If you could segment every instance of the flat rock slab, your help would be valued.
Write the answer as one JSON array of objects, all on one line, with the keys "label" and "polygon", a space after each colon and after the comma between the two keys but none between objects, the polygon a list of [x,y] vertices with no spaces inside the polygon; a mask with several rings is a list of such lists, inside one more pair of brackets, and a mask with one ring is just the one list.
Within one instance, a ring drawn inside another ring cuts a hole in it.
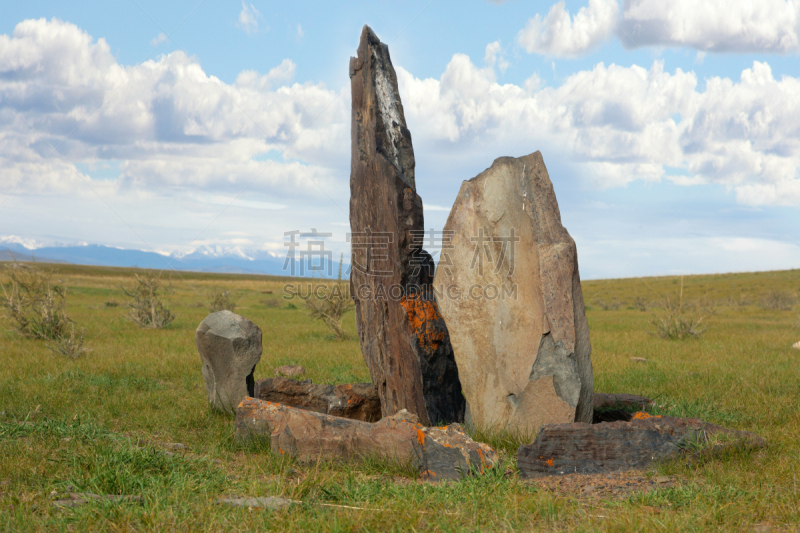
[{"label": "flat rock slab", "polygon": [[216,409],[231,413],[243,398],[254,394],[254,370],[260,359],[262,351],[262,332],[253,322],[228,310],[224,310],[208,315],[197,328],[195,338],[202,365],[202,371],[206,384],[209,404]]},{"label": "flat rock slab", "polygon": [[65,498],[63,497],[52,502],[53,507],[70,508],[79,507],[90,502],[113,502],[117,503],[132,502],[142,502],[142,497],[138,495],[100,495],[92,493],[71,493]]},{"label": "flat rock slab", "polygon": [[628,409],[643,410],[652,404],[652,400],[645,397],[631,394],[621,394],[601,393],[595,392],[593,398],[593,409],[600,409],[610,408],[621,409]]},{"label": "flat rock slab", "polygon": [[292,377],[301,375],[305,373],[305,369],[303,366],[293,365],[284,365],[274,370],[274,375],[277,377],[283,376],[284,377]]},{"label": "flat rock slab", "polygon": [[383,416],[391,416],[403,408],[416,414],[424,425],[463,421],[465,406],[447,327],[441,315],[432,288],[434,261],[422,248],[425,231],[422,200],[416,191],[414,151],[387,45],[381,42],[371,29],[364,26],[356,57],[351,58],[349,70],[352,96],[350,206],[352,265],[350,280],[361,350],[380,398]]},{"label": "flat rock slab", "polygon": [[443,251],[434,277],[439,306],[447,324],[469,413],[469,423],[483,429],[506,430],[522,436],[534,435],[544,423],[592,422],[593,378],[589,332],[580,282],[576,244],[562,224],[557,200],[541,153],[537,152],[520,158],[502,157],[495,160],[491,167],[472,179],[463,182],[443,231],[452,236],[449,249]]},{"label": "flat rock slab", "polygon": [[289,507],[293,502],[284,498],[274,497],[244,497],[242,498],[220,498],[216,500],[216,504],[223,504],[237,507],[258,508],[264,508],[274,510]]},{"label": "flat rock slab", "polygon": [[472,441],[458,424],[441,427],[426,427],[420,424],[417,417],[405,410],[374,423],[365,422],[337,417],[246,397],[236,409],[236,440],[263,439],[269,441],[273,453],[290,455],[306,462],[331,459],[377,457],[413,464],[426,479],[433,481],[460,479],[470,474],[480,474],[498,464],[498,455],[489,445]]},{"label": "flat rock slab", "polygon": [[301,382],[281,377],[260,380],[256,382],[254,397],[264,401],[278,403],[334,416],[369,422],[377,422],[381,417],[381,406],[379,397],[375,386],[370,383],[344,384],[335,386],[322,384],[316,385],[309,382]]},{"label": "flat rock slab", "polygon": [[743,445],[759,447],[766,445],[766,440],[750,432],[732,430],[697,419],[651,416],[641,412],[635,414],[631,421],[594,424],[579,423],[546,425],[542,427],[534,444],[520,446],[517,455],[517,462],[521,477],[531,477],[541,475],[560,475],[573,473],[590,474],[647,468],[656,462],[671,459],[707,443],[710,437],[724,434],[732,445]]}]

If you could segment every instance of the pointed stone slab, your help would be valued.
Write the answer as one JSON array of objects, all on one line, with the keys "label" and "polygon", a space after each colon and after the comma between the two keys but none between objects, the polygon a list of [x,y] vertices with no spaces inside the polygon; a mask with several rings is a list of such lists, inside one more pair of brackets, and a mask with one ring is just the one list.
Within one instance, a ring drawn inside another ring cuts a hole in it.
[{"label": "pointed stone slab", "polygon": [[498,158],[490,168],[462,185],[444,230],[452,233],[451,249],[443,251],[435,281],[441,311],[447,323],[468,408],[468,420],[480,428],[508,430],[521,436],[533,436],[544,423],[592,422],[593,381],[588,324],[584,311],[575,243],[561,223],[559,208],[541,153],[537,152],[521,158]]},{"label": "pointed stone slab", "polygon": [[465,404],[447,329],[431,289],[433,261],[420,247],[424,226],[422,202],[415,189],[415,162],[410,133],[407,129],[394,71],[387,46],[380,41],[368,26],[364,26],[356,58],[351,58],[350,69],[352,100],[352,140],[350,217],[352,254],[351,293],[354,297],[357,328],[363,355],[379,394],[383,416],[391,416],[403,408],[416,414],[424,425],[454,422],[463,420]]}]

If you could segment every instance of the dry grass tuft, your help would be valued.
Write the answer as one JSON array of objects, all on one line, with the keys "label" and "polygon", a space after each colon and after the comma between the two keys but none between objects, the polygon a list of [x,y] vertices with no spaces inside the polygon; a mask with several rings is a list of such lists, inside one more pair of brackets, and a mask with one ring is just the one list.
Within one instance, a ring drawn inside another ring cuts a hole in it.
[{"label": "dry grass tuft", "polygon": [[668,295],[663,299],[663,312],[659,315],[654,314],[651,324],[656,328],[650,333],[664,339],[680,340],[690,338],[698,338],[708,329],[702,325],[706,319],[713,314],[714,309],[703,306],[696,313],[690,313],[688,307],[683,304],[683,277],[681,277],[681,285],[678,302],[674,302]]}]

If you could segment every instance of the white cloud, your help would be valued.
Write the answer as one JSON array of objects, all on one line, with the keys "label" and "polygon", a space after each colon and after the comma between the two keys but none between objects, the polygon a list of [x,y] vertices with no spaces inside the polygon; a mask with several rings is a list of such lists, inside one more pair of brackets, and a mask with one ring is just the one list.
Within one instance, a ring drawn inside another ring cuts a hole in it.
[{"label": "white cloud", "polygon": [[694,62],[695,64],[702,65],[706,56],[707,53],[704,51],[698,51],[696,54]]},{"label": "white cloud", "polygon": [[752,53],[764,52],[775,53],[797,52],[800,48],[800,3],[795,0],[762,0],[756,1],[706,0],[699,2],[692,0],[674,0],[667,2],[660,0],[624,0],[622,20],[618,28],[618,34],[626,47],[655,46],[684,46],[706,51]]},{"label": "white cloud", "polygon": [[236,86],[243,87],[254,88],[262,91],[289,82],[294,78],[296,71],[296,65],[291,59],[284,59],[280,65],[271,69],[266,75],[259,75],[257,71],[251,70],[242,71],[237,77],[236,82]]},{"label": "white cloud", "polygon": [[150,43],[152,46],[157,47],[168,39],[168,36],[164,33],[159,33],[156,37],[151,40]]},{"label": "white cloud", "polygon": [[[606,240],[602,239],[576,239],[581,259],[581,279],[601,279],[644,276],[762,271],[792,269],[800,262],[800,245],[771,239],[737,236],[723,237],[687,236],[671,237],[655,236],[649,239]],[[603,299],[602,292],[598,294],[583,293],[588,302],[597,297]],[[654,299],[662,298],[663,294],[653,292],[650,297]]]},{"label": "white cloud", "polygon": [[296,35],[298,40],[302,39],[304,36],[304,31],[301,25],[301,24],[298,23],[296,29]]},{"label": "white cloud", "polygon": [[509,62],[504,58],[502,46],[499,40],[486,45],[485,52],[484,61],[487,67],[494,68],[496,67],[501,73],[505,72],[509,66]]},{"label": "white cloud", "polygon": [[[220,231],[248,230],[257,235],[282,235],[285,230],[307,228],[308,220],[346,220],[350,139],[349,93],[338,94],[321,84],[292,83],[296,66],[288,59],[265,74],[246,70],[230,85],[209,74],[180,51],[132,67],[118,64],[104,38],[96,40],[72,24],[41,19],[21,22],[10,36],[0,34],[0,95],[7,104],[0,107],[0,200],[15,191],[0,209],[0,226],[10,227],[25,219],[28,236],[51,233],[55,216],[60,238],[78,235],[89,242],[107,242],[110,231],[130,237],[121,245],[137,245],[139,237],[158,246],[190,241],[212,221]],[[735,193],[739,203],[751,205],[800,205],[800,99],[800,80],[787,75],[776,81],[767,63],[756,62],[737,79],[709,78],[700,92],[696,74],[679,70],[667,73],[659,60],[648,67],[600,64],[565,78],[561,85],[548,88],[534,75],[521,86],[496,81],[503,47],[495,42],[486,47],[485,67],[477,66],[465,55],[455,54],[439,78],[418,79],[398,65],[398,79],[408,122],[423,171],[440,166],[453,175],[452,164],[468,159],[487,166],[498,155],[522,155],[542,148],[546,161],[567,162],[589,180],[603,187],[623,186],[634,181],[670,180],[682,184],[718,182]],[[113,160],[120,177],[93,179],[93,173]],[[214,199],[238,198],[220,219],[225,202]],[[263,246],[281,250],[281,241],[265,239]],[[284,206],[279,217],[257,215]],[[426,205],[426,211],[447,213],[435,205]],[[443,199],[430,198],[434,204],[447,205]],[[58,144],[58,155],[47,156]],[[31,216],[33,205],[41,216]]]},{"label": "white cloud", "polygon": [[680,185],[718,183],[736,191],[739,202],[751,205],[800,205],[800,137],[797,126],[800,122],[800,79],[786,76],[775,81],[768,64],[756,62],[735,81],[725,78],[709,78],[703,92],[697,91],[697,75],[677,69],[673,74],[663,71],[663,61],[655,61],[650,69],[599,64],[591,70],[571,74],[560,86],[531,90],[514,85],[497,83],[491,70],[478,68],[464,55],[455,55],[440,79],[418,79],[398,67],[398,79],[409,126],[414,131],[416,145],[446,142],[460,147],[463,152],[485,154],[487,162],[500,154],[519,155],[542,148],[546,160],[570,160],[588,180],[602,187],[622,186],[635,180],[648,181],[669,180]]},{"label": "white cloud", "polygon": [[[704,52],[773,53],[795,53],[800,51],[800,3],[795,0],[764,0],[756,2],[741,0],[708,0],[701,2],[693,0],[623,0],[621,14],[617,0],[591,0],[571,18],[562,1],[553,5],[546,16],[536,14],[518,34],[517,41],[527,52],[558,57],[576,57],[588,52],[614,32],[627,48],[650,46],[688,47]],[[697,55],[697,63],[702,64],[703,56]]]},{"label": "white cloud", "polygon": [[250,34],[257,33],[259,29],[259,22],[262,18],[261,13],[255,8],[253,4],[247,4],[242,0],[242,9],[238,18],[238,25],[245,33]]},{"label": "white cloud", "polygon": [[[71,23],[42,19],[20,22],[12,36],[0,35],[0,94],[8,105],[0,108],[0,186],[6,195],[20,185],[20,192],[48,194],[92,194],[84,182],[106,194],[148,194],[190,187],[210,190],[253,183],[252,188],[278,196],[321,195],[318,184],[330,187],[336,161],[346,156],[350,141],[345,99],[321,85],[301,84],[280,87],[294,76],[295,64],[287,59],[264,76],[252,71],[243,73],[233,86],[207,74],[182,52],[175,52],[133,67],[118,65],[104,39],[95,40]],[[121,159],[118,180],[97,181],[74,166]],[[300,158],[302,166],[285,159]],[[58,153],[46,157],[58,145]],[[286,149],[284,159],[277,155]]]},{"label": "white cloud", "polygon": [[545,18],[538,14],[531,18],[517,36],[517,41],[527,52],[559,57],[576,57],[593,49],[612,34],[618,22],[619,8],[616,0],[589,0],[588,6],[582,8],[571,18],[563,0],[553,5]]}]

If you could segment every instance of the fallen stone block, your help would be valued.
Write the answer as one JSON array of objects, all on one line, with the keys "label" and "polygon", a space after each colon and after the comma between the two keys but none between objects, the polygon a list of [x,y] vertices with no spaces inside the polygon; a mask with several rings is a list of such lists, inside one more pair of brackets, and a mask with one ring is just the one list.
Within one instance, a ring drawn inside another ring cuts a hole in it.
[{"label": "fallen stone block", "polygon": [[699,419],[652,416],[639,412],[634,415],[631,421],[594,424],[577,423],[544,425],[541,429],[535,442],[519,447],[517,455],[517,462],[521,477],[531,477],[541,475],[560,475],[573,473],[590,474],[647,468],[656,462],[673,458],[685,453],[695,452],[709,441],[709,437],[721,435],[731,443],[754,447],[762,447],[767,444],[763,438],[750,432],[733,430],[705,422]]},{"label": "fallen stone block", "polygon": [[122,503],[125,502],[142,502],[142,497],[138,495],[100,495],[92,493],[69,493],[67,498],[63,497],[52,502],[53,507],[72,508],[81,506],[92,501],[102,501]]},{"label": "fallen stone block", "polygon": [[302,382],[280,377],[259,380],[256,384],[254,397],[264,401],[272,402],[325,414],[368,422],[377,422],[381,417],[381,405],[375,386],[370,383],[364,383],[337,385],[316,385],[309,382]]},{"label": "fallen stone block", "polygon": [[629,409],[642,410],[651,405],[653,401],[645,397],[631,394],[619,394],[601,393],[595,392],[593,399],[593,406],[594,410],[608,408]]},{"label": "fallen stone block", "polygon": [[202,371],[206,384],[209,402],[214,408],[231,413],[243,398],[254,394],[254,379],[253,374],[262,352],[262,331],[249,320],[228,310],[209,314],[196,329],[196,344],[202,363]]},{"label": "fallen stone block", "polygon": [[482,473],[498,464],[498,455],[489,445],[472,441],[458,424],[441,427],[424,427],[416,416],[404,410],[375,423],[371,423],[327,415],[246,397],[236,409],[236,440],[240,442],[256,439],[269,441],[274,454],[287,454],[305,462],[330,459],[356,459],[372,457],[383,458],[405,463],[410,461],[426,479],[433,481],[460,479],[472,473]]},{"label": "fallen stone block", "polygon": [[220,498],[216,500],[216,504],[224,504],[237,507],[258,508],[263,508],[275,510],[290,506],[293,502],[284,498],[274,497],[245,497],[243,498]]},{"label": "fallen stone block", "polygon": [[305,373],[305,369],[303,366],[293,365],[283,365],[274,370],[274,375],[277,377],[283,376],[284,377],[293,377],[301,375]]}]

